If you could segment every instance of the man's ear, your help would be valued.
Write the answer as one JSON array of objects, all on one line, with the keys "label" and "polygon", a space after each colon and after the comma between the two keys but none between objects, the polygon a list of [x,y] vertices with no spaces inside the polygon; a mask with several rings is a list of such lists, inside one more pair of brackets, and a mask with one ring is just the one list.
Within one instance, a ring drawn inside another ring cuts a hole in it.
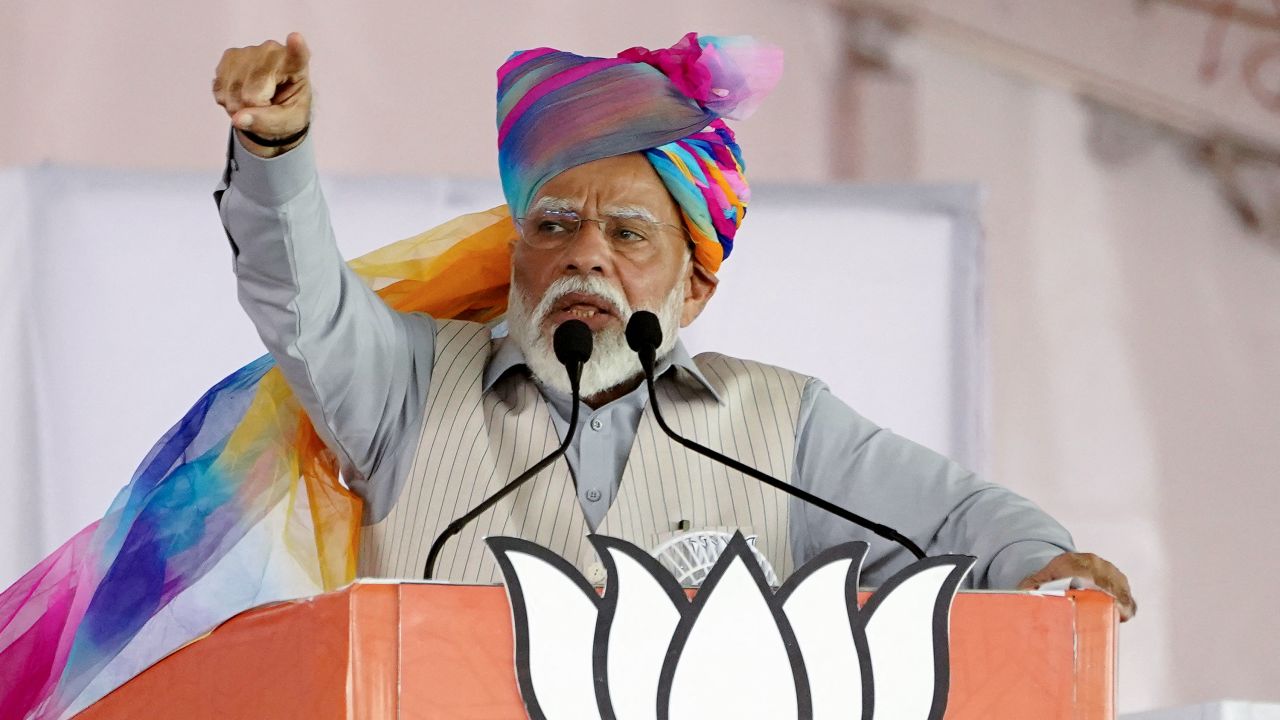
[{"label": "man's ear", "polygon": [[695,260],[689,262],[690,268],[689,274],[686,280],[686,290],[684,304],[681,319],[681,327],[687,327],[698,317],[714,294],[718,284],[718,277]]}]

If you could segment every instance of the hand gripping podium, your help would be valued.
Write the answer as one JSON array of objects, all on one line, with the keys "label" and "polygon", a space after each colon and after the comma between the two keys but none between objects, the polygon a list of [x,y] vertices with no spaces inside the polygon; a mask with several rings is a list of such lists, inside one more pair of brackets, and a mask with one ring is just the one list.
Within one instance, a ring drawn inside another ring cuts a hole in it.
[{"label": "hand gripping podium", "polygon": [[[399,718],[527,718],[515,677],[513,623],[507,594],[503,586],[487,586],[359,581],[341,590],[307,599],[259,607],[236,616],[202,638],[183,647],[78,715],[84,719],[181,717],[187,720],[249,718],[370,719]],[[1112,598],[1098,591],[1071,591],[1061,596],[982,591],[957,593],[951,609],[949,698],[945,718],[958,720],[1003,718],[1084,719],[1115,717],[1116,614]]]}]

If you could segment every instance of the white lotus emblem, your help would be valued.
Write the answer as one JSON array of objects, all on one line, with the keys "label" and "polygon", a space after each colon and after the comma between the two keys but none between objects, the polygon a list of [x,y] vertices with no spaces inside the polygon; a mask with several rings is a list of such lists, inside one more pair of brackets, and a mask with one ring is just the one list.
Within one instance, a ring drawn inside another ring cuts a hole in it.
[{"label": "white lotus emblem", "polygon": [[900,571],[859,608],[855,591],[867,545],[856,541],[829,549],[795,572],[776,592],[768,584],[745,539],[735,534],[692,600],[657,560],[632,544],[605,536],[589,537],[608,572],[607,590],[601,597],[569,562],[537,544],[505,536],[486,540],[503,572],[513,613],[518,686],[531,719],[680,720],[687,718],[767,718],[771,720],[846,718],[908,720],[941,718],[947,704],[949,615],[952,599],[975,560],[967,556],[941,556],[920,561]]}]

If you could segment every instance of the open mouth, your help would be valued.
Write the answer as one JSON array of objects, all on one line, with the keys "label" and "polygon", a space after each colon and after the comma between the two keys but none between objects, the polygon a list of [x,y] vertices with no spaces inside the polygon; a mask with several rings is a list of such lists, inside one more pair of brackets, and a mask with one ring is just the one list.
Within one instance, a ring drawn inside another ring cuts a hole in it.
[{"label": "open mouth", "polygon": [[549,318],[555,326],[571,319],[581,320],[593,330],[597,330],[618,317],[618,310],[611,302],[600,296],[578,292],[563,295],[553,306]]}]

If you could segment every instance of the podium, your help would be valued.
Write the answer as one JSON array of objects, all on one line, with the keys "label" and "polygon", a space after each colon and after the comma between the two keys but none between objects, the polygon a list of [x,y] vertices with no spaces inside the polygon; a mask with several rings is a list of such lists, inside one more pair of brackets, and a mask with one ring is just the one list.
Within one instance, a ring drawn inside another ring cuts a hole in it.
[{"label": "podium", "polygon": [[[504,587],[359,581],[341,590],[311,598],[256,608],[236,616],[202,638],[183,647],[76,716],[88,720],[149,717],[181,717],[185,719],[286,718],[372,720],[386,718],[501,719],[526,717],[515,681],[512,621]],[[946,718],[956,720],[1041,718],[1080,720],[1115,717],[1116,614],[1112,598],[1098,591],[1072,591],[1062,596],[976,591],[957,594],[951,614],[951,685]]]}]

